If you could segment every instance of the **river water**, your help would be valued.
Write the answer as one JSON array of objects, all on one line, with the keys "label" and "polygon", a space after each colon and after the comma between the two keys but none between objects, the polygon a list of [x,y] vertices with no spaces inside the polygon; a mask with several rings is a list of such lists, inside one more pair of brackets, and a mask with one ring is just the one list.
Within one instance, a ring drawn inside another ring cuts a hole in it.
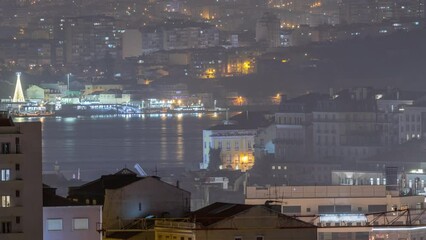
[{"label": "river water", "polygon": [[44,173],[53,171],[56,165],[66,177],[78,177],[78,171],[82,180],[91,180],[97,178],[102,174],[109,174],[126,167],[136,171],[133,165],[138,164],[150,175],[159,175],[163,172],[183,171],[187,169],[198,169],[202,158],[202,130],[219,123],[224,118],[224,114],[210,113],[206,114],[165,114],[98,116],[72,117],[18,118],[14,121],[41,121],[43,136],[42,142],[43,152],[43,169]]}]

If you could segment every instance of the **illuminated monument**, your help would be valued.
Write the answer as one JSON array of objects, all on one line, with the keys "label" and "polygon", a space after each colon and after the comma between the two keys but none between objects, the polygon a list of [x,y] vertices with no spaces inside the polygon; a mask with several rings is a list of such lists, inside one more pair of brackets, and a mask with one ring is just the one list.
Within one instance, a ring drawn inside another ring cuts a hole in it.
[{"label": "illuminated monument", "polygon": [[17,77],[16,85],[13,98],[13,102],[25,102],[25,98],[23,92],[20,79],[21,74],[22,73],[18,72],[16,73]]}]

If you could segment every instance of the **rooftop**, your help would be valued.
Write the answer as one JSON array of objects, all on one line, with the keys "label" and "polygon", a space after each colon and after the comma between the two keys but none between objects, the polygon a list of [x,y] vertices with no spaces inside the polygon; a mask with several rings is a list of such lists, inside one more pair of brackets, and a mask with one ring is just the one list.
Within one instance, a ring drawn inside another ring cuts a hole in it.
[{"label": "rooftop", "polygon": [[[240,214],[254,208],[258,208],[268,211],[268,216],[275,215],[277,220],[276,225],[270,227],[283,228],[294,228],[292,227],[301,228],[314,228],[315,226],[311,224],[305,222],[286,215],[280,213],[273,210],[266,205],[256,205],[238,204],[218,202],[200,209],[190,214],[190,218],[194,219],[197,223],[201,224],[205,227],[213,224],[230,218],[235,217]],[[263,214],[258,217],[263,217],[265,213],[256,213]]]},{"label": "rooftop", "polygon": [[236,115],[230,118],[229,121],[225,121],[224,123],[217,125],[213,126],[207,130],[253,130],[262,127],[268,126],[271,122],[266,118],[267,112],[253,112],[247,111]]}]

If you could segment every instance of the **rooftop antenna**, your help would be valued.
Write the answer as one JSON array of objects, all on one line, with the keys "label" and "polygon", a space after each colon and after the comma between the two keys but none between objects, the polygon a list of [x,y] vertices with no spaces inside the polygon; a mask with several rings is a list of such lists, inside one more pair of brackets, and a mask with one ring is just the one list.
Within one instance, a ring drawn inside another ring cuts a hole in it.
[{"label": "rooftop antenna", "polygon": [[158,176],[158,172],[157,165],[155,165],[154,176]]}]

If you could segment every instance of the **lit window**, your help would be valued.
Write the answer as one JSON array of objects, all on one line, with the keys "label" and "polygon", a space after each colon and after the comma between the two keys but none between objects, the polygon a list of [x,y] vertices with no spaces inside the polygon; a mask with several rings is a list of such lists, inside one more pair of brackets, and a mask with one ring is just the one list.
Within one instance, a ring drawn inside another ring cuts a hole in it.
[{"label": "lit window", "polygon": [[10,179],[10,169],[2,169],[1,172],[1,181],[9,181]]},{"label": "lit window", "polygon": [[62,219],[47,219],[47,230],[50,231],[60,231],[64,228],[63,227]]},{"label": "lit window", "polygon": [[275,170],[275,166],[272,166],[272,170]]},{"label": "lit window", "polygon": [[10,196],[6,195],[7,196],[1,196],[1,207],[10,207]]},{"label": "lit window", "polygon": [[89,223],[88,218],[74,218],[73,221],[73,229],[76,230],[84,230],[89,229]]}]

